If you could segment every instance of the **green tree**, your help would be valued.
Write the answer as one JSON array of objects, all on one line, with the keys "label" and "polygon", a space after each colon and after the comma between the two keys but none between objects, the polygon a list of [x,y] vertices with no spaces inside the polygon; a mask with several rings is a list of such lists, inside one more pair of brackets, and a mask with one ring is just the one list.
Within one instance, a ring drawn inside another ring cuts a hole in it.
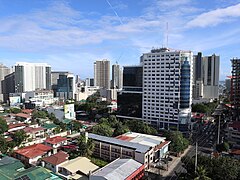
[{"label": "green tree", "polygon": [[93,151],[94,147],[93,141],[90,139],[85,139],[87,138],[83,135],[81,135],[78,139],[77,146],[78,144],[78,154],[81,156],[91,156]]},{"label": "green tree", "polygon": [[10,112],[14,114],[20,113],[22,110],[18,108],[10,108]]},{"label": "green tree", "polygon": [[94,126],[92,132],[99,135],[111,137],[113,134],[112,128],[108,125],[104,123],[100,123],[102,124],[98,124]]},{"label": "green tree", "polygon": [[210,180],[212,179],[207,176],[207,172],[205,168],[202,166],[198,166],[195,175],[196,173],[196,178],[195,176],[194,180]]},{"label": "green tree", "polygon": [[226,142],[219,144],[216,146],[216,150],[219,152],[227,151],[228,153],[229,149],[229,144]]},{"label": "green tree", "polygon": [[167,139],[171,141],[170,148],[170,150],[174,152],[179,153],[183,152],[188,146],[189,145],[189,141],[185,138],[183,136],[181,132],[177,131],[172,131],[174,132],[169,132],[167,135]]},{"label": "green tree", "polygon": [[114,137],[125,133],[130,131],[128,127],[126,125],[122,125],[122,124],[120,121],[116,126],[116,127],[113,134]]},{"label": "green tree", "polygon": [[126,123],[126,124],[131,131],[134,132],[148,134],[156,135],[157,134],[157,130],[152,127],[149,126],[145,123],[141,121],[135,120],[128,120]]},{"label": "green tree", "polygon": [[203,104],[196,104],[192,105],[192,112],[205,113],[209,112],[210,110],[208,107]]},{"label": "green tree", "polygon": [[1,117],[0,118],[0,134],[2,134],[8,130],[8,126],[6,121]]},{"label": "green tree", "polygon": [[26,131],[20,130],[15,132],[13,137],[12,137],[14,141],[16,146],[22,145],[20,144],[25,141],[27,138],[28,137],[26,133],[24,132]]},{"label": "green tree", "polygon": [[7,152],[8,148],[8,146],[6,140],[3,135],[0,135],[0,152],[4,154]]},{"label": "green tree", "polygon": [[78,132],[82,127],[83,126],[81,122],[77,121],[73,121],[72,128],[73,131],[77,131]]},{"label": "green tree", "polygon": [[[206,167],[205,170],[204,174],[208,177],[214,180],[225,180],[226,178],[229,180],[235,180],[239,179],[240,171],[240,163],[238,160],[227,157],[213,158],[205,156],[198,155],[198,166]],[[187,172],[187,174],[192,174],[194,171],[195,157],[191,157],[187,156],[181,159],[183,165]]]},{"label": "green tree", "polygon": [[45,111],[34,111],[32,114],[32,118],[35,119],[40,118],[45,119],[48,115],[49,114]]}]

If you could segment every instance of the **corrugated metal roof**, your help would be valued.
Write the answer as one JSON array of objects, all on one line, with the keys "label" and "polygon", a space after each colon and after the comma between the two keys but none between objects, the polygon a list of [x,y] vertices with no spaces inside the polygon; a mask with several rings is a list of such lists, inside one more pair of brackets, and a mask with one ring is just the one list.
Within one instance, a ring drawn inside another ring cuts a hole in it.
[{"label": "corrugated metal roof", "polygon": [[103,136],[91,133],[88,134],[88,135],[91,139],[100,141],[113,144],[122,146],[126,147],[131,148],[138,152],[145,153],[152,147],[148,145],[144,145],[136,143],[126,141],[110,137]]},{"label": "corrugated metal roof", "polygon": [[98,170],[91,175],[94,176],[100,176],[106,178],[104,179],[113,180],[121,180],[125,179],[135,172],[137,170],[142,166],[142,164],[132,159],[118,159],[116,160],[104,167]]}]

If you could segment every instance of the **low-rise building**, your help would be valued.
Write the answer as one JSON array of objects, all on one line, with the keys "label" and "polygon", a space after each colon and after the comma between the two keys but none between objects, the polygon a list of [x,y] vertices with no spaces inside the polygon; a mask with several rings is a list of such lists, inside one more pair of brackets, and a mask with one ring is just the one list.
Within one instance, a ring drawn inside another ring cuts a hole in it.
[{"label": "low-rise building", "polygon": [[45,140],[44,144],[53,148],[57,148],[63,146],[63,145],[67,145],[67,138],[61,137],[62,136],[58,136],[50,138],[49,138]]},{"label": "low-rise building", "polygon": [[87,179],[90,174],[100,168],[91,162],[88,158],[84,157],[79,157],[77,158],[73,159],[59,166],[59,175],[60,175],[67,179]]},{"label": "low-rise building", "polygon": [[28,137],[27,139],[29,140],[32,139],[32,140],[44,138],[45,136],[44,131],[45,129],[41,127],[26,127],[22,130],[24,131],[25,131],[25,132]]},{"label": "low-rise building", "polygon": [[27,124],[21,123],[17,123],[15,124],[9,124],[8,127],[8,132],[12,132],[20,130],[25,128],[26,126],[27,128]]},{"label": "low-rise building", "polygon": [[43,144],[33,144],[35,145],[28,146],[14,151],[14,157],[15,157],[20,160],[25,164],[30,164],[35,165],[39,163],[38,160],[41,158],[49,156],[52,154],[52,148]]},{"label": "low-rise building", "polygon": [[100,169],[91,174],[89,178],[91,180],[132,180],[139,179],[143,178],[144,174],[144,165],[132,159],[117,159]]},{"label": "low-rise building", "polygon": [[58,167],[62,165],[64,162],[68,161],[68,159],[69,155],[65,152],[63,151],[59,151],[59,152],[48,157],[44,157],[42,160],[42,166],[56,173],[58,172]]},{"label": "low-rise building", "polygon": [[120,157],[121,158],[132,158],[139,162],[143,164],[145,168],[149,168],[150,164],[157,161],[161,158],[164,158],[168,152],[168,147],[171,141],[166,141],[164,137],[160,137],[156,136],[137,133],[129,132],[115,138],[103,136],[95,134],[89,133],[88,137],[93,140],[94,144],[95,144],[94,149],[94,155],[103,159],[111,161],[116,159]]},{"label": "low-rise building", "polygon": [[226,132],[225,134],[226,138],[228,141],[228,142],[237,146],[240,146],[240,122],[238,121],[234,121],[236,122],[232,122],[228,123],[227,127],[225,131]]}]

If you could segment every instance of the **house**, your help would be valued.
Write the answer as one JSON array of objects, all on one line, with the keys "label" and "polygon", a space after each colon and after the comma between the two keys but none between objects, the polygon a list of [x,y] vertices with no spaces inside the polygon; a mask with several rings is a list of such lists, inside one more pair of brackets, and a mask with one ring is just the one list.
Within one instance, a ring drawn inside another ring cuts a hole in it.
[{"label": "house", "polygon": [[45,123],[41,126],[45,129],[45,134],[46,132],[49,136],[50,135],[54,134],[54,131],[57,130],[55,129],[59,127],[59,126],[52,123]]},{"label": "house", "polygon": [[115,160],[104,167],[96,171],[90,175],[89,179],[92,180],[133,180],[142,179],[144,175],[144,165],[132,159],[117,159]]},{"label": "house", "polygon": [[74,159],[73,159],[60,165],[58,169],[59,169],[58,174],[67,179],[87,179],[89,175],[89,173],[93,172],[98,169],[100,168],[91,162],[88,158],[84,157],[79,157]]},{"label": "house", "polygon": [[14,178],[17,173],[18,172],[24,170],[24,164],[19,160],[12,157],[6,156],[4,156],[0,155],[0,179],[6,180],[10,179],[9,180]]},{"label": "house", "polygon": [[67,138],[61,137],[62,136],[58,136],[50,138],[49,138],[45,140],[44,144],[48,146],[51,146],[52,148],[56,148],[60,147],[64,145],[67,145]]},{"label": "house", "polygon": [[9,124],[8,127],[8,132],[12,132],[20,130],[25,128],[26,126],[27,128],[27,124],[21,123],[17,123],[15,124]]},{"label": "house", "polygon": [[233,121],[235,122],[231,122],[227,124],[227,128],[225,130],[225,134],[226,138],[230,144],[232,144],[236,147],[240,147],[240,122],[238,121]]},{"label": "house", "polygon": [[143,134],[131,132],[129,132],[115,138],[103,136],[95,134],[89,133],[88,137],[93,140],[95,145],[93,154],[98,157],[110,161],[114,160],[118,158],[132,158],[141,163],[145,165],[145,168],[149,168],[151,163],[157,162],[160,158],[165,158],[168,152],[168,149],[170,142],[165,140],[167,138],[156,136]]},{"label": "house", "polygon": [[231,149],[230,155],[231,155],[236,159],[240,160],[240,149],[233,149],[232,151]]},{"label": "house", "polygon": [[14,157],[15,157],[20,160],[25,164],[30,164],[35,165],[39,163],[38,160],[41,158],[49,156],[52,154],[52,148],[43,144],[33,144],[35,145],[28,146],[14,151]]},{"label": "house", "polygon": [[30,122],[31,118],[31,115],[29,114],[22,113],[18,113],[16,114],[15,115],[15,119],[18,119],[22,122],[26,123]]},{"label": "house", "polygon": [[24,164],[19,160],[12,157],[0,155],[0,179],[3,180],[13,180],[11,179],[20,180],[30,180],[28,179],[35,180],[44,180],[48,179],[61,180],[61,178],[54,174],[49,172],[44,168],[40,167],[33,167],[26,169],[24,168]]},{"label": "house", "polygon": [[44,157],[42,160],[42,166],[56,173],[57,171],[58,173],[58,167],[68,160],[69,155],[65,152],[63,151],[59,151],[59,152],[48,157]]},{"label": "house", "polygon": [[62,178],[61,178],[55,174],[54,174],[50,172],[46,169],[42,167],[37,166],[35,167],[31,167],[25,170],[20,172],[15,176],[15,180],[62,180]]},{"label": "house", "polygon": [[22,130],[25,132],[26,132],[26,134],[28,137],[28,139],[33,139],[33,140],[37,139],[44,138],[45,134],[44,136],[44,131],[45,129],[41,127],[26,127]]}]

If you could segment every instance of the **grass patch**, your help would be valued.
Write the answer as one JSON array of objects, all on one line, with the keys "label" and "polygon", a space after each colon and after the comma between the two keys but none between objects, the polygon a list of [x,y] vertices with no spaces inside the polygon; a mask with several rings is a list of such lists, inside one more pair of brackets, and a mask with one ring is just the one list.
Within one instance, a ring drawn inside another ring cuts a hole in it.
[{"label": "grass patch", "polygon": [[108,162],[98,158],[94,157],[88,157],[91,161],[91,162],[100,167],[103,167],[107,165],[108,163]]}]

